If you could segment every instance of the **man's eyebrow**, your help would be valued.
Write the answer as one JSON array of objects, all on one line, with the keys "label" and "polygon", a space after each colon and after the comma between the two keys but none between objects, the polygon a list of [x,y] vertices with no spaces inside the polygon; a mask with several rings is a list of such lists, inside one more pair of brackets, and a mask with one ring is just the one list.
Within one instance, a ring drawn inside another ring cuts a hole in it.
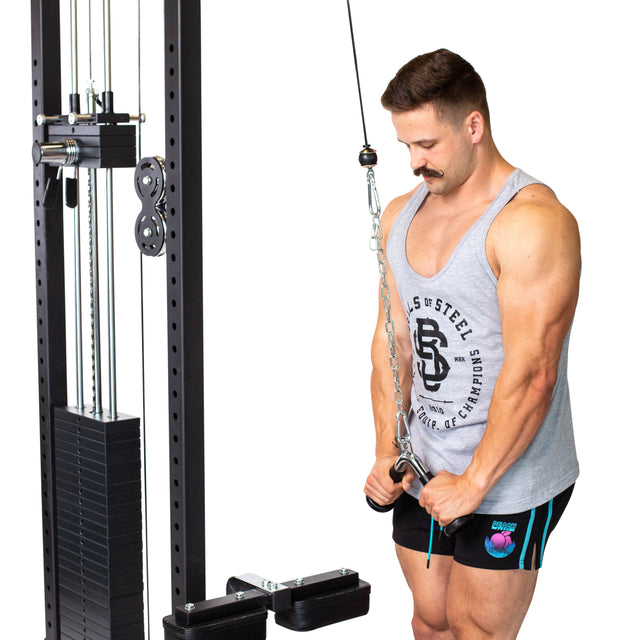
[{"label": "man's eyebrow", "polygon": [[436,139],[422,139],[409,142],[404,141],[399,138],[396,139],[402,144],[408,145],[411,144],[427,144],[425,145],[433,144],[438,140]]}]

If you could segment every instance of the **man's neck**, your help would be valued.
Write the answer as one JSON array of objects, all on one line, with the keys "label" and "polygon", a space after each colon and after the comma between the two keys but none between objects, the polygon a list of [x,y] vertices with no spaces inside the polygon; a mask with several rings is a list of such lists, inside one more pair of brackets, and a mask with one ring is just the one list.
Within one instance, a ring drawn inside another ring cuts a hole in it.
[{"label": "man's neck", "polygon": [[434,195],[434,199],[438,199],[441,206],[455,210],[466,208],[473,203],[483,201],[491,201],[496,197],[515,168],[503,158],[495,146],[491,144],[488,148],[483,150],[479,155],[478,160],[468,177],[460,186],[448,193],[438,196]]}]

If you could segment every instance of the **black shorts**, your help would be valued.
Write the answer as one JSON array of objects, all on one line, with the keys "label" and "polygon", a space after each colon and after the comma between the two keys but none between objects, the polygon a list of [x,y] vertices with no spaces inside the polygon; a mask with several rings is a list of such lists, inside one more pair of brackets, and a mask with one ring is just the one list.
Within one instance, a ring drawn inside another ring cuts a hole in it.
[{"label": "black shorts", "polygon": [[411,495],[404,493],[395,504],[393,518],[393,539],[400,546],[429,554],[453,556],[458,563],[473,567],[487,569],[538,569],[541,565],[547,540],[565,510],[573,490],[573,485],[546,503],[518,514],[477,514],[450,539]]}]

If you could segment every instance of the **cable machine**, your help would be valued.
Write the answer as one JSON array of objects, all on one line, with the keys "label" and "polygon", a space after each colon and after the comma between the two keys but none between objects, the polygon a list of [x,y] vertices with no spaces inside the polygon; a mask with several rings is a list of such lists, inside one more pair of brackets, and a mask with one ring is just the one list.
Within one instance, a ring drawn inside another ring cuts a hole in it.
[{"label": "cable machine", "polygon": [[[70,0],[72,76],[68,106],[62,107],[60,0],[31,0],[35,246],[37,297],[42,501],[46,621],[46,640],[138,640],[145,637],[143,499],[141,419],[121,413],[117,402],[113,208],[113,171],[130,171],[142,209],[135,223],[135,238],[142,256],[166,256],[168,339],[172,614],[164,618],[165,639],[257,640],[265,637],[268,611],[274,611],[276,623],[296,631],[309,630],[367,614],[371,587],[353,570],[343,569],[280,583],[252,574],[231,577],[223,597],[207,601],[205,580],[202,254],[200,2],[193,0],[164,0],[165,156],[140,157],[139,133],[144,114],[117,112],[111,78],[111,3],[102,0],[104,87],[98,94],[92,87],[83,106],[78,88],[77,0]],[[74,211],[74,274],[76,399],[72,406],[68,401],[63,218],[65,207]],[[90,405],[85,403],[82,281],[83,245],[80,232],[81,171],[87,175],[90,356],[92,388]],[[101,314],[104,310],[98,255],[106,251],[107,401],[103,402]],[[99,192],[103,194],[104,205],[98,212]]]}]

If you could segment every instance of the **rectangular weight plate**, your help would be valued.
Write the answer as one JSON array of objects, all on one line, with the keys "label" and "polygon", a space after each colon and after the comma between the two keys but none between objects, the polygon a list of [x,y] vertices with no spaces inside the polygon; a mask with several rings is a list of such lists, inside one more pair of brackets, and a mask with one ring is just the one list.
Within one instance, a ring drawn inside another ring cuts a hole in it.
[{"label": "rectangular weight plate", "polygon": [[103,580],[109,579],[116,584],[120,581],[128,581],[136,579],[142,568],[142,563],[135,561],[126,567],[114,567],[107,565],[100,561],[90,560],[86,555],[79,558],[73,558],[68,555],[61,554],[60,561],[60,566],[63,566],[75,573],[85,569],[93,574],[98,575]]},{"label": "rectangular weight plate", "polygon": [[[68,614],[62,607],[60,619],[64,622],[67,633],[74,634],[79,634],[82,640],[113,640],[116,638],[126,637],[132,634],[140,634],[144,633],[144,625],[139,622],[127,622],[125,618],[99,621],[86,617],[79,619],[75,618],[72,614]],[[104,627],[104,622],[109,623]]]},{"label": "rectangular weight plate", "polygon": [[60,546],[70,552],[79,554],[84,549],[100,554],[101,553],[112,558],[122,563],[129,553],[137,551],[141,554],[142,550],[142,545],[141,536],[136,532],[130,535],[125,536],[121,536],[117,539],[109,540],[108,546],[106,540],[101,540],[93,539],[83,535],[78,529],[60,529],[59,532],[61,542]]},{"label": "rectangular weight plate", "polygon": [[120,526],[126,524],[133,526],[137,525],[141,529],[140,519],[140,515],[136,510],[124,511],[114,514],[109,511],[92,509],[87,508],[85,505],[81,505],[76,501],[59,500],[57,504],[59,511],[64,512],[65,517],[73,517],[78,519],[87,520],[101,526]]},{"label": "rectangular weight plate", "polygon": [[68,619],[61,619],[61,623],[65,630],[60,640],[144,640],[144,632],[136,628],[130,628],[124,627],[117,629],[111,629],[106,636],[99,633],[97,629],[82,627],[78,625],[72,625],[72,621]]},{"label": "rectangular weight plate", "polygon": [[128,505],[132,502],[140,503],[141,497],[141,488],[138,483],[132,487],[130,493],[125,492],[118,495],[106,494],[103,492],[90,491],[76,483],[67,482],[69,483],[60,483],[58,486],[61,493],[66,500],[77,501],[79,505],[94,509],[110,512],[115,509]]},{"label": "rectangular weight plate", "polygon": [[104,414],[98,415],[90,413],[86,410],[82,411],[69,407],[65,408],[57,407],[53,409],[56,422],[56,429],[61,431],[107,444],[127,440],[136,440],[139,436],[139,418],[119,414],[117,420],[111,420]]},{"label": "rectangular weight plate", "polygon": [[114,571],[126,572],[128,567],[139,569],[142,564],[142,560],[140,556],[139,550],[128,551],[123,548],[122,552],[107,556],[103,553],[97,553],[89,548],[85,545],[80,555],[74,553],[66,549],[61,550],[61,560],[65,562],[69,566],[75,566],[82,560],[88,565],[96,568],[100,567],[105,570]]},{"label": "rectangular weight plate", "polygon": [[98,602],[105,602],[113,598],[129,596],[142,592],[143,584],[140,576],[133,576],[127,581],[122,581],[122,584],[116,584],[109,578],[102,577],[85,570],[79,571],[70,570],[63,566],[60,566],[59,584],[64,586],[70,591]]},{"label": "rectangular weight plate", "polygon": [[105,553],[117,553],[117,549],[124,548],[129,545],[142,548],[138,543],[141,537],[140,531],[135,531],[123,535],[115,536],[106,535],[102,536],[84,529],[70,528],[65,528],[65,523],[59,523],[59,531],[61,540],[61,544],[69,545],[69,550],[79,552],[81,547],[88,544],[92,544],[97,546],[101,546],[105,549]]},{"label": "rectangular weight plate", "polygon": [[74,465],[57,457],[57,465],[56,470],[62,481],[66,482],[68,486],[86,488],[95,492],[102,492],[106,494],[107,488],[112,495],[126,495],[132,486],[122,486],[135,482],[139,483],[140,471],[139,465],[130,465],[125,467],[117,464],[104,475],[89,469],[84,464]]},{"label": "rectangular weight plate", "polygon": [[[127,596],[112,598],[106,602],[99,603],[87,597],[83,598],[83,609],[81,618],[87,615],[104,626],[108,627],[111,623],[112,618],[118,620],[137,615],[138,610],[143,600],[142,593]],[[69,603],[73,604],[74,600],[78,596],[75,591],[63,586],[60,592],[64,594],[65,604],[68,608],[68,612],[71,613],[75,610],[73,606],[69,606]]]},{"label": "rectangular weight plate", "polygon": [[104,499],[100,502],[92,499],[85,494],[79,496],[78,491],[79,487],[75,486],[69,490],[61,487],[58,496],[58,500],[64,502],[67,506],[67,510],[73,510],[75,508],[102,515],[109,518],[132,513],[138,511],[142,493],[134,492],[130,495],[126,495],[126,502],[121,499],[117,501],[112,500],[110,505]]},{"label": "rectangular weight plate", "polygon": [[108,628],[120,628],[127,627],[130,629],[140,629],[140,625],[137,614],[124,614],[117,616],[103,617],[95,617],[88,612],[81,618],[74,620],[74,613],[65,607],[61,607],[61,617],[64,617],[72,623],[75,622],[76,626],[82,625],[86,626],[90,624],[93,628],[96,628],[99,633],[104,629],[103,635],[108,635]]},{"label": "rectangular weight plate", "polygon": [[[78,447],[73,452],[56,445],[55,454],[59,460],[63,460],[71,464],[82,464],[82,466],[95,472],[105,475],[111,469],[106,466],[104,460],[104,453],[101,451],[90,451],[85,447]],[[136,456],[137,451],[126,451],[127,458],[123,459],[123,455],[115,456],[113,450],[116,445],[109,446],[109,459],[112,465],[120,465],[126,467],[139,467],[140,463],[139,456]]]},{"label": "rectangular weight plate", "polygon": [[123,586],[139,580],[139,573],[142,568],[142,563],[136,562],[128,566],[122,566],[114,568],[87,560],[84,556],[80,558],[74,559],[68,556],[61,556],[59,566],[73,574],[87,578],[101,584],[109,583],[115,587]]},{"label": "rectangular weight plate", "polygon": [[[55,445],[56,450],[64,451],[81,455],[89,459],[102,460],[105,444],[100,442],[91,441],[85,438],[82,443],[78,443],[78,439],[77,434],[73,434],[59,430]],[[137,439],[131,439],[110,443],[110,454],[115,462],[125,462],[137,459],[136,454],[136,449],[130,445],[131,442],[135,443]]]}]

